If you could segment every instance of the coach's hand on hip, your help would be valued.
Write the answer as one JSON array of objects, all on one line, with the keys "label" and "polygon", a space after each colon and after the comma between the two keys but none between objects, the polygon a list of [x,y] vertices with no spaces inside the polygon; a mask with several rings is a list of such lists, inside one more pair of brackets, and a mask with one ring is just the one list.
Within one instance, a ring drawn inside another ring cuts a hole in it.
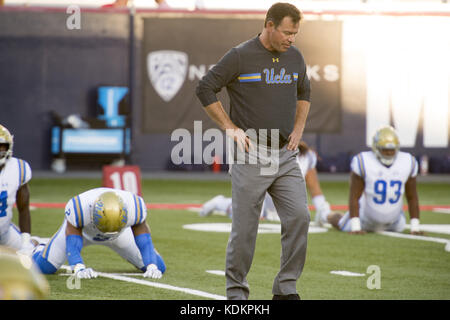
[{"label": "coach's hand on hip", "polygon": [[248,152],[254,148],[249,138],[243,130],[244,129],[238,128],[237,127],[233,129],[226,129],[226,135],[233,139],[237,144],[237,145],[241,152],[245,151]]},{"label": "coach's hand on hip", "polygon": [[303,132],[294,130],[289,136],[288,138],[289,142],[287,146],[287,150],[291,150],[292,151],[297,149],[299,144],[302,137],[302,133]]}]

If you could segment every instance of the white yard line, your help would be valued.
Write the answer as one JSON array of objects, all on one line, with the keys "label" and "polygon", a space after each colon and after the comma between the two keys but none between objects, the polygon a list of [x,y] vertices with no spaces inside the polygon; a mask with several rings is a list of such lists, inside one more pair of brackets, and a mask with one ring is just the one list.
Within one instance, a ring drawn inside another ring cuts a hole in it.
[{"label": "white yard line", "polygon": [[409,239],[420,240],[433,242],[445,244],[445,251],[450,252],[450,240],[444,238],[430,237],[415,235],[406,234],[394,232],[382,231],[383,232],[378,232],[379,234],[388,236],[393,237]]},{"label": "white yard line", "polygon": [[431,210],[434,212],[439,213],[450,214],[450,208],[441,208],[437,207]]},{"label": "white yard line", "polygon": [[[121,275],[122,274],[117,274],[98,272],[98,275],[105,278],[143,285],[163,289],[181,292],[188,294],[216,300],[226,300],[225,296],[218,295],[194,289],[179,287],[174,286],[157,282],[147,281],[149,280],[138,279],[127,276]],[[67,270],[71,270],[69,266],[64,265],[60,268]],[[143,275],[141,274],[130,273],[126,275]],[[72,275],[69,273],[65,274],[60,274],[66,276]]]},{"label": "white yard line", "polygon": [[361,277],[366,276],[365,274],[352,272],[344,270],[337,270],[335,271],[330,271],[330,274],[332,274],[344,276],[357,277]]},{"label": "white yard line", "polygon": [[99,272],[99,276],[116,280],[124,281],[153,287],[164,289],[181,292],[202,297],[217,300],[226,300],[226,297],[201,291],[200,290],[178,287],[161,283],[144,280],[123,276]]},{"label": "white yard line", "polygon": [[225,276],[225,271],[219,270],[206,270],[207,273],[221,276]]}]

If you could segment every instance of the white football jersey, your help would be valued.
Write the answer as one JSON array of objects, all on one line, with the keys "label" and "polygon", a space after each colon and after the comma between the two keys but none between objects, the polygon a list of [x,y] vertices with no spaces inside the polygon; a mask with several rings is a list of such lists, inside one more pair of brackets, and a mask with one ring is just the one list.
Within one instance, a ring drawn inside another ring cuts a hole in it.
[{"label": "white football jersey", "polygon": [[[82,229],[82,235],[91,241],[99,241],[114,240],[128,227],[139,224],[145,221],[147,216],[146,206],[144,200],[140,197],[130,192],[116,189],[106,188],[95,188],[80,194],[74,197],[66,204],[65,211],[65,215],[68,222],[74,226]],[[103,233],[96,228],[92,219],[92,211],[94,207],[95,201],[101,194],[112,190],[122,198],[127,214],[127,222],[125,227],[118,233],[113,235]]]},{"label": "white football jersey", "polygon": [[305,176],[309,170],[310,170],[316,167],[317,161],[317,156],[315,152],[311,150],[308,150],[304,155],[298,154],[296,160],[302,172],[303,176]]},{"label": "white football jersey", "polygon": [[27,162],[21,159],[13,157],[8,159],[0,172],[0,235],[6,232],[10,225],[13,214],[13,207],[16,201],[16,194],[19,188],[30,180],[32,176],[31,168]]},{"label": "white football jersey", "polygon": [[405,189],[405,184],[410,177],[416,177],[418,172],[418,164],[415,158],[411,154],[404,152],[398,152],[396,159],[390,167],[383,166],[372,151],[368,151],[360,153],[353,158],[351,164],[351,170],[356,174],[364,179],[365,183],[365,188],[362,197],[359,199],[361,220],[366,215],[370,220],[382,223],[390,223],[396,220],[398,215],[402,213],[403,201],[403,196]]}]

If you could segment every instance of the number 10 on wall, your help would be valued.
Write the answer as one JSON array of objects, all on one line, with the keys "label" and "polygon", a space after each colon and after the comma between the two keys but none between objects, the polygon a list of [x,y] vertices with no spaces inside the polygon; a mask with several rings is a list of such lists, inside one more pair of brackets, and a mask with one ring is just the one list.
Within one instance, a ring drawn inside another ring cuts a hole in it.
[{"label": "number 10 on wall", "polygon": [[103,166],[103,186],[106,187],[118,189],[128,191],[138,195],[142,197],[141,181],[141,177],[140,170],[139,166]]}]

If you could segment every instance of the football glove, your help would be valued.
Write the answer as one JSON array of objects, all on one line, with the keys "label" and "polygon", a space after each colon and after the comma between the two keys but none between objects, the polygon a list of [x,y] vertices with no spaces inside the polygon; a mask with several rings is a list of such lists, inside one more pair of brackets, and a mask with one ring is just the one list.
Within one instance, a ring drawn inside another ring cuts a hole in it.
[{"label": "football glove", "polygon": [[162,277],[162,273],[157,267],[155,264],[150,264],[149,266],[148,264],[146,271],[143,276],[146,277],[155,279],[159,279]]},{"label": "football glove", "polygon": [[420,223],[418,218],[412,218],[410,221],[410,232],[413,233],[420,233]]},{"label": "football glove", "polygon": [[76,277],[80,279],[87,279],[96,278],[98,277],[98,273],[96,272],[91,268],[85,268],[87,267],[83,264],[79,264],[81,263],[74,265],[73,271]]},{"label": "football glove", "polygon": [[328,216],[331,212],[330,205],[328,202],[324,201],[320,206],[316,206],[316,212],[315,221],[316,225],[321,226],[322,226],[329,221],[326,219],[329,217]]},{"label": "football glove", "polygon": [[360,232],[361,230],[360,218],[358,217],[354,217],[350,219],[351,232]]}]

